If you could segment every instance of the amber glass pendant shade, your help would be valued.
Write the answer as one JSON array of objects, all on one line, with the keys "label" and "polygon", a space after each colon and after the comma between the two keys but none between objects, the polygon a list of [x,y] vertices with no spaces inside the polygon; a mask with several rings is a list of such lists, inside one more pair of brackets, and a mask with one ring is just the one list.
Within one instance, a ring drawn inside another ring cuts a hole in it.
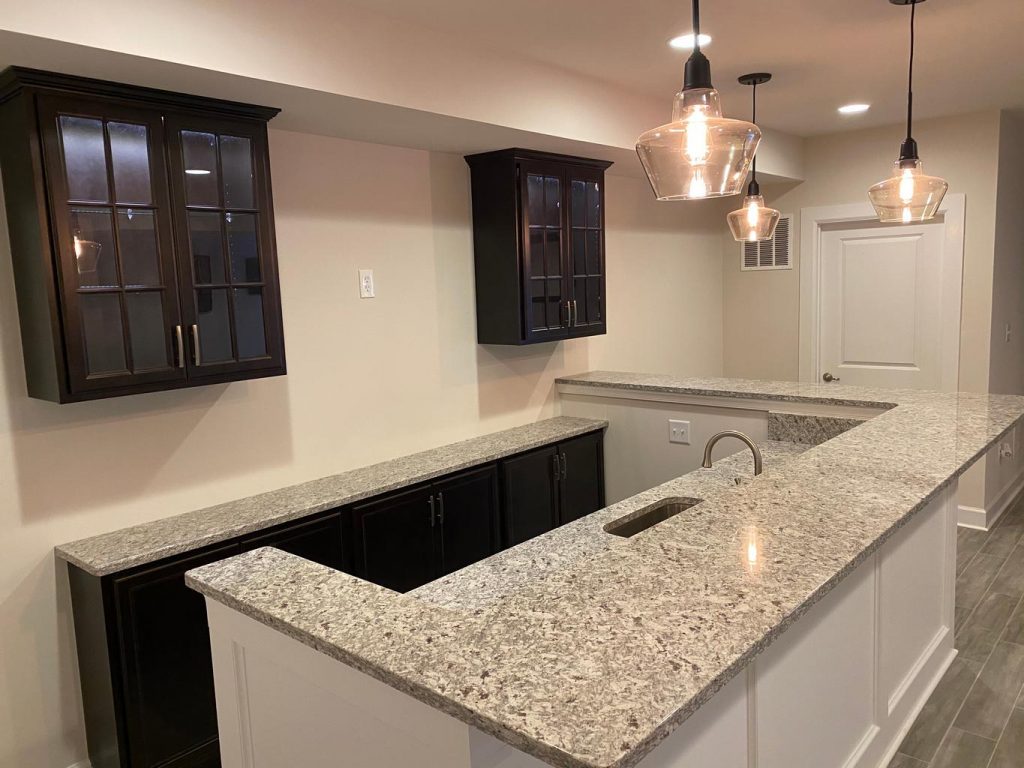
[{"label": "amber glass pendant shade", "polygon": [[718,91],[712,86],[709,62],[700,49],[700,27],[699,0],[692,0],[694,49],[686,64],[683,88],[674,97],[671,121],[643,133],[636,142],[636,150],[657,199],[661,201],[698,199],[739,194],[761,137],[761,132],[754,123],[723,117]]},{"label": "amber glass pendant shade", "polygon": [[902,145],[893,175],[889,178],[874,185],[867,192],[879,220],[884,223],[908,223],[928,221],[934,218],[948,189],[948,184],[943,178],[925,175],[919,158],[917,142],[912,138],[913,99],[912,94],[914,50],[914,24],[917,4],[925,0],[889,0],[895,5],[911,5],[910,42],[910,63],[908,81],[908,99],[907,136]]},{"label": "amber glass pendant shade", "polygon": [[893,176],[872,186],[869,191],[869,198],[881,222],[890,223],[909,223],[926,221],[934,218],[948,189],[948,183],[942,178],[925,175],[922,171],[922,165],[920,160],[896,162]]},{"label": "amber glass pendant shade", "polygon": [[750,242],[770,240],[773,236],[780,217],[780,211],[765,206],[764,199],[761,195],[746,195],[742,208],[727,215],[727,219],[730,230],[735,240],[741,242]]}]

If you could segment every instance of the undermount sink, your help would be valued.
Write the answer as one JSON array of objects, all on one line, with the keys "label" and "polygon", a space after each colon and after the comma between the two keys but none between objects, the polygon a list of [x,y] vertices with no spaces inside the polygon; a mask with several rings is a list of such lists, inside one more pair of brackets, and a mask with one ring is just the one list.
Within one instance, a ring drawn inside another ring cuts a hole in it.
[{"label": "undermount sink", "polygon": [[607,524],[603,527],[605,532],[622,537],[631,537],[679,514],[697,505],[702,500],[690,498],[666,498],[638,512],[631,513]]}]

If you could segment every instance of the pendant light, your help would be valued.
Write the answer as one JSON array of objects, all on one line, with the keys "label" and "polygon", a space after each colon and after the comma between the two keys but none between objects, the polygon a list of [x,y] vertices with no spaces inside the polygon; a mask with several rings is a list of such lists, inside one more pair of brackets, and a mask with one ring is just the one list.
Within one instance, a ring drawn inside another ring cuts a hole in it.
[{"label": "pendant light", "polygon": [[722,117],[719,92],[711,84],[710,63],[700,49],[699,0],[692,0],[694,49],[685,66],[684,85],[674,98],[671,122],[647,131],[638,138],[636,150],[658,200],[685,200],[732,195],[740,192],[761,136],[760,130],[752,123]]},{"label": "pendant light", "polygon": [[[752,162],[751,180],[748,186],[743,206],[740,210],[731,212],[727,217],[729,227],[735,240],[741,242],[754,242],[772,239],[780,217],[780,211],[765,206],[756,177],[756,155]],[[772,75],[768,73],[751,73],[738,78],[740,84],[752,86],[752,122],[756,123],[756,89],[758,85],[766,83],[771,80]]]},{"label": "pendant light", "polygon": [[910,26],[910,60],[908,85],[907,136],[901,146],[901,152],[892,177],[871,187],[868,194],[881,222],[911,223],[930,220],[935,216],[949,185],[943,178],[924,175],[919,157],[917,143],[912,137],[912,101],[914,42],[914,28],[916,5],[925,0],[889,0],[894,5],[911,5]]}]

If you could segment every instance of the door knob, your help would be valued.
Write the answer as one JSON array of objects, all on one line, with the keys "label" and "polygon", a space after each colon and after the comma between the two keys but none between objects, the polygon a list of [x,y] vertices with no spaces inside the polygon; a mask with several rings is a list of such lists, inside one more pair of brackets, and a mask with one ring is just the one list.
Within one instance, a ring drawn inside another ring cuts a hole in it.
[{"label": "door knob", "polygon": [[835,377],[829,372],[825,372],[822,377],[823,381],[827,383],[836,382],[840,381],[840,377]]}]

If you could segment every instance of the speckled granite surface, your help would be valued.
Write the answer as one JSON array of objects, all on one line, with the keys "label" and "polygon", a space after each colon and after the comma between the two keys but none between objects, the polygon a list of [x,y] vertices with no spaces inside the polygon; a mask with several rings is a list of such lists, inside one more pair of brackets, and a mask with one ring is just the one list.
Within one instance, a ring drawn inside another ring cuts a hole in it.
[{"label": "speckled granite surface", "polygon": [[[602,373],[568,379],[597,386],[890,408],[860,426],[795,456],[772,455],[762,476],[737,485],[732,479],[749,458],[737,453],[734,465],[697,471],[507,551],[407,595],[399,595],[274,550],[262,550],[198,569],[188,576],[193,587],[556,766],[628,768],[641,759],[870,554],[1024,415],[1024,397],[946,394],[731,380],[676,380],[666,377]],[[603,533],[604,524],[668,496],[703,498],[703,503],[628,540]],[[759,557],[750,563],[746,540],[753,536]]]},{"label": "speckled granite surface", "polygon": [[56,555],[94,575],[102,576],[178,554],[421,482],[604,427],[606,422],[572,417],[559,417],[467,440],[289,487],[76,541],[56,547]]},{"label": "speckled granite surface", "polygon": [[863,423],[865,420],[826,416],[768,412],[768,438],[772,440],[785,441],[809,445],[819,445]]}]

